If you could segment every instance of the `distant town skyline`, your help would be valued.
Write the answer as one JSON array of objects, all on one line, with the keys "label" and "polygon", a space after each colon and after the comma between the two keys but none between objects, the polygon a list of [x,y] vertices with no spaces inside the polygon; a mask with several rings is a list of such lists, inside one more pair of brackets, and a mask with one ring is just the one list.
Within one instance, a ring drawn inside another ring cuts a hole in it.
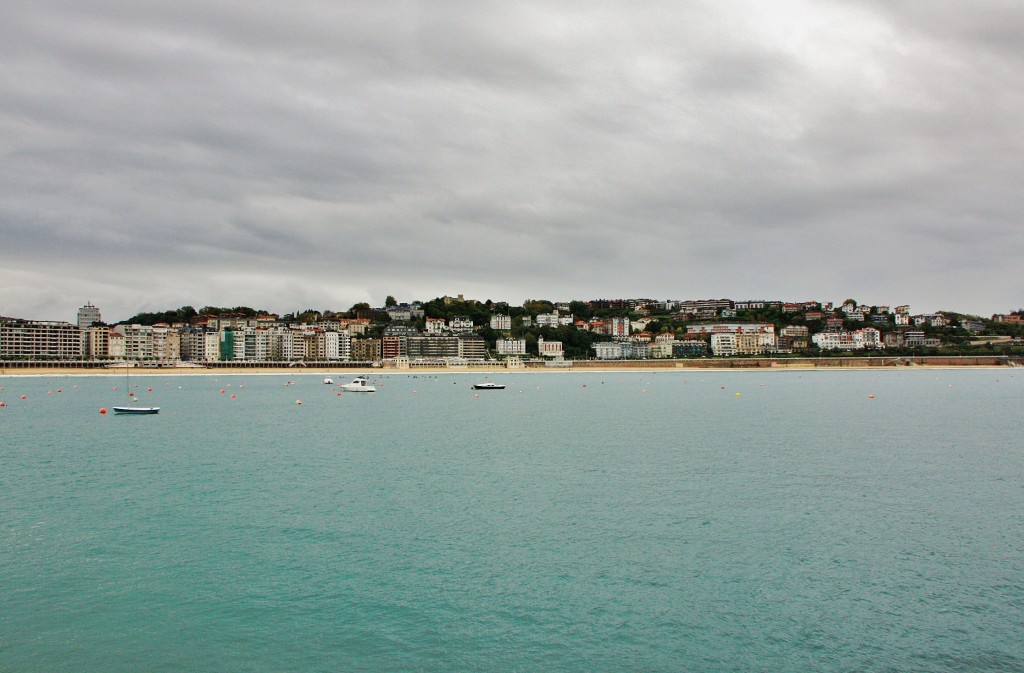
[{"label": "distant town skyline", "polygon": [[449,293],[520,303],[530,297],[759,297],[911,304],[918,310],[989,314],[1014,310],[1024,304],[1024,198],[1023,25],[1017,4],[996,0],[956,3],[824,3],[802,0],[715,2],[466,3],[399,0],[378,4],[197,2],[74,3],[38,0],[6,13],[0,25],[0,158],[0,314],[37,318],[72,315],[88,299],[114,317],[204,301],[278,311],[380,302],[385,295],[425,299]]}]

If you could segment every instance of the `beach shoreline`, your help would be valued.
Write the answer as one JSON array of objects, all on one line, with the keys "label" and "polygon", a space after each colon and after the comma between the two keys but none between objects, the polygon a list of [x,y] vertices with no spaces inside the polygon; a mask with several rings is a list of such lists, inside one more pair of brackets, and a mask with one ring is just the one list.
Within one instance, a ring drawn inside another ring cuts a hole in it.
[{"label": "beach shoreline", "polygon": [[[573,361],[567,366],[547,366],[543,363],[528,363],[515,367],[508,367],[503,363],[476,363],[469,365],[391,367],[355,366],[351,363],[314,363],[298,366],[131,367],[131,374],[138,376],[215,375],[313,375],[339,377],[369,372],[374,375],[461,374],[483,374],[613,372],[636,372],[651,373],[695,370],[712,371],[804,371],[839,370],[948,369],[1011,368],[1024,366],[1021,358],[1002,356],[971,356],[967,357],[846,357],[791,359],[753,358],[707,358],[687,360],[607,361]],[[124,376],[125,368],[58,366],[0,366],[0,377],[35,376]]]}]

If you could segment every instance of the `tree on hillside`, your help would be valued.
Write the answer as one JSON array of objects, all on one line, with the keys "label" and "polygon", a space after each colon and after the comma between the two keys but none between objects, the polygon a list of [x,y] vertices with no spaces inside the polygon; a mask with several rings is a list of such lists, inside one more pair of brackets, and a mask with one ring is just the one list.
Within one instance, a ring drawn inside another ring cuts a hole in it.
[{"label": "tree on hillside", "polygon": [[529,299],[524,302],[523,307],[527,313],[534,316],[540,314],[553,312],[554,308],[554,304],[552,302],[545,300],[535,300]]},{"label": "tree on hillside", "polygon": [[152,325],[160,323],[174,324],[177,323],[188,323],[190,320],[198,315],[195,309],[191,306],[184,306],[178,309],[159,312],[147,312],[139,313],[119,324],[129,324]]}]

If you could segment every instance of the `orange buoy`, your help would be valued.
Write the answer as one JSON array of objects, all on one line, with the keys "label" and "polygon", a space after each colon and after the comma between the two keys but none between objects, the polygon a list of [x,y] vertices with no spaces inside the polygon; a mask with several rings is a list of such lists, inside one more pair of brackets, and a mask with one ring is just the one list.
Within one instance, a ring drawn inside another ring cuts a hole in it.
[{"label": "orange buoy", "polygon": [[21,399],[23,400],[27,399],[27,396],[25,395],[21,395]]},{"label": "orange buoy", "polygon": [[99,413],[102,415],[107,413],[107,409],[102,407],[99,409]]},{"label": "orange buoy", "polygon": [[875,395],[873,394],[869,394],[869,399],[874,399],[875,397]]},{"label": "orange buoy", "polygon": [[231,399],[235,399],[236,397],[236,395],[235,394],[231,394],[230,397]]}]

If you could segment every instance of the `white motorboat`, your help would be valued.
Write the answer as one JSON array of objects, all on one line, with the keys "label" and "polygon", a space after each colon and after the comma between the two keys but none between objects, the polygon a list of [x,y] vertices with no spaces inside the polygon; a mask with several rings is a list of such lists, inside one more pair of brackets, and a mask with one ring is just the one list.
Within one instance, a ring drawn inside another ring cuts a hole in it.
[{"label": "white motorboat", "polygon": [[490,381],[486,382],[478,383],[473,385],[473,388],[477,390],[501,390],[505,388],[505,384],[500,384]]},{"label": "white motorboat", "polygon": [[111,407],[116,414],[155,414],[159,413],[160,409],[159,407],[140,407],[130,406],[126,407],[120,406]]},{"label": "white motorboat", "polygon": [[322,382],[325,385],[333,385],[334,383],[333,379],[329,378],[324,378]]},{"label": "white motorboat", "polygon": [[371,385],[366,377],[360,376],[355,378],[349,383],[341,385],[339,389],[350,392],[375,392],[375,387]]}]

